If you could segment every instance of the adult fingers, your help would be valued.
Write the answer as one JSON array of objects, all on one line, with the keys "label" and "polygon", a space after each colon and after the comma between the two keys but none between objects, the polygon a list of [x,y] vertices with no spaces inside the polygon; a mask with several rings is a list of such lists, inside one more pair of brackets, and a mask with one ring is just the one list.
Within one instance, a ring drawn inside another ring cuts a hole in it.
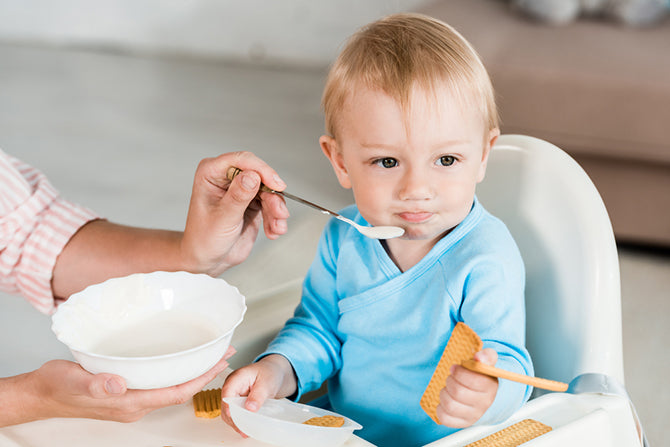
[{"label": "adult fingers", "polygon": [[54,361],[47,365],[50,369],[50,375],[52,380],[60,381],[62,378],[69,392],[74,395],[79,395],[97,399],[102,399],[110,397],[117,397],[123,395],[126,391],[126,386],[125,381],[122,377],[108,373],[92,374],[83,369],[81,366],[73,362],[63,361]]},{"label": "adult fingers", "polygon": [[125,380],[119,376],[108,374],[96,374],[92,379],[89,388],[90,396],[96,398],[117,397],[123,395],[127,390]]},{"label": "adult fingers", "polygon": [[[206,159],[201,162],[196,175],[196,187],[198,183],[215,185],[219,190],[220,203],[217,204],[225,210],[225,215],[229,221],[228,225],[232,226],[239,225],[242,215],[248,209],[257,209],[262,207],[265,233],[269,238],[274,239],[286,232],[286,220],[288,216],[288,210],[282,198],[270,193],[261,194],[263,200],[261,206],[254,205],[253,201],[259,190],[261,182],[271,189],[281,191],[286,187],[285,183],[271,167],[250,152],[237,152],[222,155],[213,159]],[[242,171],[232,182],[227,179],[227,172],[233,166],[238,168]],[[228,190],[224,195],[220,192],[224,190]],[[197,177],[203,177],[199,183]]]},{"label": "adult fingers", "polygon": [[248,171],[240,174],[231,182],[226,193],[220,200],[218,204],[223,211],[221,219],[221,224],[223,228],[236,228],[243,224],[247,210],[255,199],[260,186],[260,177],[256,172]]},{"label": "adult fingers", "polygon": [[228,360],[237,353],[236,349],[231,345],[229,345],[226,352],[223,357],[224,360]]},{"label": "adult fingers", "polygon": [[[201,162],[204,175],[212,183],[221,188],[225,188],[230,182],[227,178],[227,172],[231,167],[235,167],[244,172],[253,172],[257,173],[263,183],[271,189],[280,191],[284,189],[286,185],[276,172],[266,163],[251,152],[242,151],[223,154],[215,158],[206,159]],[[241,172],[238,177],[242,176]]]},{"label": "adult fingers", "polygon": [[178,403],[182,403],[189,399],[196,393],[200,391],[210,382],[215,378],[229,366],[227,361],[236,351],[231,346],[219,362],[207,372],[200,376],[188,382],[166,389],[170,391],[173,389],[176,395],[175,403],[168,400],[167,404]]},{"label": "adult fingers", "polygon": [[202,375],[185,383],[165,388],[148,390],[129,390],[127,394],[133,401],[131,405],[134,408],[142,408],[147,410],[160,408],[168,406],[181,404],[187,401],[196,393],[201,390],[228,366],[227,360],[223,357],[214,367]]},{"label": "adult fingers", "polygon": [[289,211],[283,198],[275,194],[265,192],[261,194],[263,223],[265,234],[270,239],[274,239],[286,233],[288,228],[287,224],[287,220],[289,216]]}]

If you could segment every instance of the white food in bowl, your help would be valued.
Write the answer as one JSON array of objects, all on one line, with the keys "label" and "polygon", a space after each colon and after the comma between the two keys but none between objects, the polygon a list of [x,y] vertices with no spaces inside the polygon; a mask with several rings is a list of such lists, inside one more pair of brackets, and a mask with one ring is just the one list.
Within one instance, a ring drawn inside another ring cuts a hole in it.
[{"label": "white food in bowl", "polygon": [[83,368],[92,373],[106,372],[121,375],[126,381],[127,387],[133,389],[160,388],[180,384],[202,375],[220,360],[228,348],[235,328],[241,323],[246,309],[244,296],[235,288],[223,280],[206,275],[183,272],[155,272],[111,279],[89,287],[73,295],[64,303],[59,306],[52,318],[52,328],[58,339],[69,347],[75,358]]},{"label": "white food in bowl", "polygon": [[244,408],[246,397],[222,398],[229,406],[231,418],[237,427],[244,433],[254,439],[281,447],[338,447],[345,443],[355,430],[359,430],[363,426],[348,418],[344,417],[344,425],[340,427],[325,427],[302,424],[308,419],[327,415],[342,416],[337,413],[311,406],[292,402],[285,399],[268,399],[257,412],[252,412]]}]

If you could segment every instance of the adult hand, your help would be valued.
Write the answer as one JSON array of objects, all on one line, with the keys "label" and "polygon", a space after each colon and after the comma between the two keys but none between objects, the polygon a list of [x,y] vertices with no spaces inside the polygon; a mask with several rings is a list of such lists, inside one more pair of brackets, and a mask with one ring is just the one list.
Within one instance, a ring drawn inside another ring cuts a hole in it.
[{"label": "adult hand", "polygon": [[[286,186],[274,170],[250,152],[236,152],[221,155],[217,157],[202,160],[196,171],[186,226],[181,245],[182,255],[190,271],[201,271],[217,276],[229,267],[239,264],[249,255],[259,230],[262,219],[266,236],[271,239],[275,239],[287,231],[288,210],[282,198],[275,194],[263,192],[258,194],[261,182],[275,190],[283,190]],[[238,167],[243,171],[231,182],[226,177],[227,170],[233,166]]]},{"label": "adult hand", "polygon": [[151,411],[163,407],[184,403],[211,381],[229,365],[227,361],[236,351],[231,347],[217,364],[203,375],[188,382],[167,388],[148,390],[128,390],[122,377],[111,374],[92,374],[84,370],[79,364],[63,360],[54,360],[46,363],[36,371],[3,380],[7,381],[15,398],[3,403],[3,407],[0,411],[0,426],[8,425],[55,417],[75,417],[130,422],[138,420]]},{"label": "adult hand", "polygon": [[[285,186],[273,169],[249,152],[236,152],[202,160],[196,170],[185,232],[130,227],[102,220],[95,220],[86,224],[72,236],[57,259],[53,272],[52,288],[54,296],[64,299],[89,285],[98,283],[112,277],[120,277],[134,273],[160,270],[173,271],[181,270],[218,276],[227,269],[245,260],[250,253],[262,221],[268,238],[273,239],[286,232],[289,213],[283,198],[275,194],[263,192],[258,194],[261,181],[274,190],[283,190]],[[232,165],[244,170],[232,182],[226,179],[226,172]]]},{"label": "adult hand", "polygon": [[[440,402],[436,410],[438,418],[443,425],[454,428],[463,428],[471,426],[484,414],[494,401],[498,387],[498,379],[468,370],[460,365],[453,365],[451,373],[447,378],[446,385],[440,392]],[[474,355],[475,360],[489,365],[494,366],[497,360],[497,352],[490,348],[486,348]]]}]

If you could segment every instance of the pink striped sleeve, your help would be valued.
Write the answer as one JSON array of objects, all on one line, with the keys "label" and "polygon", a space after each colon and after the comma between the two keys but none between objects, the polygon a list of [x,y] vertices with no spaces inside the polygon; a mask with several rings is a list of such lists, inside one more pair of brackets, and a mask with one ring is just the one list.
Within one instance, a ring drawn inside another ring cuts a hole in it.
[{"label": "pink striped sleeve", "polygon": [[22,295],[35,307],[43,313],[52,313],[56,306],[51,287],[51,280],[56,259],[66,244],[81,226],[97,217],[93,212],[61,198],[41,172],[0,151],[0,290]]}]

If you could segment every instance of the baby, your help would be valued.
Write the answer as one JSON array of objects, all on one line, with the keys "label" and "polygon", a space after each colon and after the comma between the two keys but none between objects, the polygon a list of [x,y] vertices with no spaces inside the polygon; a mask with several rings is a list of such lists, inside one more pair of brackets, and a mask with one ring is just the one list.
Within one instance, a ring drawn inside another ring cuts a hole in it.
[{"label": "baby", "polygon": [[332,219],[323,232],[315,259],[306,276],[301,302],[290,320],[255,363],[233,372],[223,387],[222,396],[247,396],[246,408],[255,412],[267,398],[289,397],[296,400],[327,381],[328,393],[316,403],[353,419],[365,426],[358,434],[378,446],[421,446],[470,425],[500,422],[520,407],[529,397],[530,387],[484,376],[455,365],[440,394],[437,425],[418,404],[456,323],[462,320],[481,336],[485,348],[474,356],[479,361],[520,373],[533,374],[531,362],[525,347],[524,270],[518,248],[504,224],[485,210],[475,197],[475,187],[484,177],[490,151],[499,134],[497,113],[491,82],[478,56],[468,42],[448,25],[431,18],[414,14],[398,14],[374,22],[353,35],[329,72],[323,97],[327,133],[319,141],[342,187],[353,189],[356,205],[343,209],[342,214],[363,225],[394,225],[405,229],[403,237],[379,241],[366,238],[351,227]]}]

